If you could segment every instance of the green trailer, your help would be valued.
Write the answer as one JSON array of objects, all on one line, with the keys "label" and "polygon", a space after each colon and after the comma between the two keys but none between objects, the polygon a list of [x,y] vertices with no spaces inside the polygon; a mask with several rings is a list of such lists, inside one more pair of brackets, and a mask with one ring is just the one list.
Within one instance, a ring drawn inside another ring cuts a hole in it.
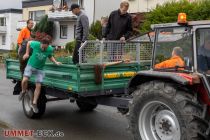
[{"label": "green trailer", "polygon": [[[59,59],[64,63],[59,66],[53,64],[49,62],[47,62],[44,68],[45,76],[44,81],[42,85],[41,95],[38,102],[39,113],[34,113],[30,107],[30,101],[33,96],[34,86],[35,80],[33,76],[31,77],[28,92],[24,97],[22,102],[25,115],[30,118],[36,118],[40,117],[44,114],[46,106],[46,101],[54,101],[59,100],[68,99],[72,102],[76,101],[79,108],[84,111],[90,111],[94,109],[99,104],[101,104],[118,107],[121,112],[125,112],[128,108],[128,103],[129,97],[125,94],[127,85],[130,78],[136,74],[139,70],[143,69],[147,69],[150,64],[150,60],[140,61],[141,56],[141,43],[137,41],[133,42],[125,43],[114,41],[110,42],[110,41],[105,42],[95,41],[88,41],[83,44],[79,51],[79,62],[77,65],[73,65],[71,57],[63,58]],[[19,68],[19,60],[8,59],[6,60],[7,78],[12,79],[16,84],[13,95],[17,95],[20,93],[21,89],[20,83],[21,79],[21,74]]]}]

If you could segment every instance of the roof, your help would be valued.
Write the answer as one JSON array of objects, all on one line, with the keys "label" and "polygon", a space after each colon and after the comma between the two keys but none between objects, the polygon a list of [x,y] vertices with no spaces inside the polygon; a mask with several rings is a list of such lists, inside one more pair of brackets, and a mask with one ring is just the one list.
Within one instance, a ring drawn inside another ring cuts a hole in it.
[{"label": "roof", "polygon": [[7,13],[13,13],[22,14],[22,9],[14,9],[10,8],[12,9],[2,9],[0,10],[0,14]]},{"label": "roof", "polygon": [[40,6],[53,5],[53,0],[26,0],[28,1],[25,0],[23,1],[22,2],[22,8],[36,7]]},{"label": "roof", "polygon": [[[165,23],[161,24],[152,24],[151,27],[152,29],[157,28],[169,27],[173,27],[182,26],[180,24],[176,23]],[[198,21],[188,21],[188,25],[187,23],[188,26],[203,25],[210,25],[210,20],[202,20]]]}]

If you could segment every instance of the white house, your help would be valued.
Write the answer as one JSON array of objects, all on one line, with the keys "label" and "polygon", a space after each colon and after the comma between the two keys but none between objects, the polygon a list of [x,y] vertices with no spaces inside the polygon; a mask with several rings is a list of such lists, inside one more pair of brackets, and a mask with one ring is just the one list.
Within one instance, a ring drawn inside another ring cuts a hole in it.
[{"label": "white house", "polygon": [[[110,13],[114,10],[118,9],[120,5],[121,0],[54,0],[53,2],[55,7],[57,6],[64,5],[65,1],[68,6],[70,9],[71,4],[73,3],[77,3],[81,6],[82,10],[86,13],[89,19],[89,22],[90,24],[97,20],[100,20],[102,16],[109,16]],[[55,21],[55,26],[54,39],[53,44],[56,45],[64,46],[66,43],[71,41],[74,40],[75,34],[75,30],[76,16],[71,13],[73,12],[67,11],[59,11],[61,12],[56,11],[54,12],[48,12],[48,17],[53,21]]]},{"label": "white house", "polygon": [[[66,11],[61,9],[65,6],[66,4],[69,9],[72,3],[77,3],[81,6],[82,10],[86,13],[89,19],[90,24],[96,20],[100,20],[102,16],[109,16],[110,13],[114,10],[118,9],[120,5],[121,0],[23,0],[22,4],[23,12],[23,20],[25,21],[30,18],[38,22],[43,15],[48,14],[48,18],[55,23],[54,29],[53,44],[51,45],[60,46],[65,46],[66,43],[74,40],[75,36],[75,32],[76,16],[72,14],[73,13],[68,10]],[[24,23],[24,24],[18,24],[22,27],[26,23],[25,22],[21,22]],[[53,8],[58,10],[53,11],[55,12],[50,11]]]},{"label": "white house", "polygon": [[0,10],[0,50],[11,50],[15,45],[17,41],[18,33],[18,31],[16,29],[17,22],[22,19],[22,10],[20,9],[2,9],[4,10]]}]

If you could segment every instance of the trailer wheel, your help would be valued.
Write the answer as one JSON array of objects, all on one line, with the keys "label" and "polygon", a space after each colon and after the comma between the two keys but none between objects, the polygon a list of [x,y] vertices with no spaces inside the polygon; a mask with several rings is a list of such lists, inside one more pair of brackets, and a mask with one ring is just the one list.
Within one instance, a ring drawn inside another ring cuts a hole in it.
[{"label": "trailer wheel", "polygon": [[86,111],[84,112],[89,111],[93,111],[97,106],[98,105],[95,99],[93,98],[80,98],[76,100],[77,105],[81,111]]},{"label": "trailer wheel", "polygon": [[206,118],[207,114],[207,110],[198,102],[197,98],[193,96],[193,93],[191,93],[187,90],[177,89],[177,85],[171,83],[167,83],[159,81],[152,81],[139,86],[138,88],[133,94],[133,101],[130,102],[129,107],[128,120],[129,118],[129,126],[132,136],[134,140],[208,140],[208,134],[207,129],[209,128],[209,124]]},{"label": "trailer wheel", "polygon": [[46,105],[46,99],[45,94],[44,96],[41,92],[39,99],[38,100],[37,108],[38,107],[39,112],[37,113],[33,112],[33,111],[30,106],[31,102],[31,100],[33,97],[34,89],[29,89],[28,93],[24,95],[22,102],[23,110],[24,110],[24,114],[29,118],[34,119],[39,118],[45,113]]}]

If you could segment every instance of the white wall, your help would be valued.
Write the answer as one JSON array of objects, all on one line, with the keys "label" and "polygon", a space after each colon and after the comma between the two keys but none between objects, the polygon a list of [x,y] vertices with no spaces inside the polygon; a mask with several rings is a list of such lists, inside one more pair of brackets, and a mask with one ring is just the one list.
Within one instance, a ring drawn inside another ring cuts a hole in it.
[{"label": "white wall", "polygon": [[95,9],[95,20],[100,20],[103,15],[103,17],[105,16],[109,16],[111,12],[120,8],[120,6],[121,0],[95,0],[96,4]]},{"label": "white wall", "polygon": [[119,8],[119,7],[121,0],[84,0],[84,11],[87,15],[89,19],[90,25],[93,21],[100,20],[102,16],[109,16],[110,13],[114,10],[120,9]]},{"label": "white wall", "polygon": [[94,18],[94,1],[96,0],[84,0],[84,11],[88,17],[89,19],[89,24],[91,24],[93,22]]},{"label": "white wall", "polygon": [[[161,5],[165,3],[166,2],[171,1],[173,0],[131,0],[133,1],[129,0],[125,0],[127,1],[130,3],[129,11],[130,13],[143,12],[148,12],[156,7],[157,4]],[[174,1],[178,1],[180,0],[176,0]],[[123,1],[124,1],[124,0],[120,0]]]},{"label": "white wall", "polygon": [[13,50],[12,46],[13,48],[15,44],[15,48],[16,47],[18,35],[19,35],[19,31],[16,30],[17,25],[18,21],[20,21],[22,18],[22,14],[16,14],[18,13],[14,14],[16,13],[11,13],[10,15],[11,19],[10,17],[10,24],[11,22],[9,29],[9,38],[10,38],[8,46],[9,44],[11,50],[12,48]]},{"label": "white wall", "polygon": [[[10,13],[6,13],[4,14],[0,14],[0,17],[6,17],[6,28],[7,30],[5,34],[1,34],[0,41],[0,49],[7,50],[11,50],[14,45],[16,45],[17,41],[18,33],[20,33],[16,30],[17,22],[22,19],[22,14]],[[6,35],[6,45],[2,45],[2,35]]]},{"label": "white wall", "polygon": [[[74,40],[74,25],[77,23],[70,21],[66,22],[59,22],[61,23],[59,24],[58,22],[55,22],[54,27],[54,31],[53,35],[54,34],[53,38],[54,38],[52,45],[59,46],[65,46],[66,44],[67,43]],[[67,38],[68,39],[61,39],[60,36],[60,25],[61,24],[64,25],[68,25]]]},{"label": "white wall", "polygon": [[89,19],[90,25],[93,21],[100,20],[102,16],[109,16],[110,13],[114,10],[120,9],[119,8],[121,0],[84,0],[84,11],[87,15]]}]

